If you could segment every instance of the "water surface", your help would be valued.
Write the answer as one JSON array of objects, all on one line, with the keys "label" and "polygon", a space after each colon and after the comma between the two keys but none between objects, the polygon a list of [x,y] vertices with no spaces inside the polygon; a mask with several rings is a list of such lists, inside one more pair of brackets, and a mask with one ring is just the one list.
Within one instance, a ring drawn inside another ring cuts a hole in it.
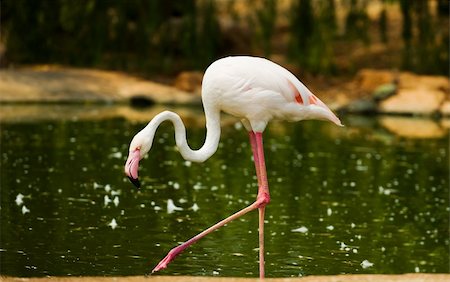
[{"label": "water surface", "polygon": [[[175,148],[172,125],[164,123],[158,130],[150,156],[141,162],[142,190],[135,189],[124,176],[123,169],[129,142],[134,134],[146,124],[152,113],[114,107],[50,106],[39,114],[29,109],[29,116],[13,106],[4,106],[0,132],[1,156],[1,210],[0,267],[2,275],[24,276],[113,275],[141,275],[150,271],[170,249],[223,218],[251,203],[256,197],[257,185],[246,132],[234,118],[225,117],[218,153],[204,163],[198,164],[184,161]],[[268,277],[282,277],[350,273],[368,273],[445,272],[449,271],[448,134],[439,123],[427,120],[442,130],[437,133],[409,137],[394,130],[392,120],[356,117],[344,117],[345,128],[340,128],[326,122],[272,123],[265,132],[265,150],[272,201],[266,210],[266,271]],[[209,235],[185,251],[161,274],[258,277],[258,217],[255,211]],[[194,148],[201,147],[205,134],[201,109],[178,109],[187,122],[189,143]],[[406,118],[407,123],[417,124],[417,130],[424,121]],[[405,126],[399,126],[399,132],[404,132]],[[174,210],[171,203],[180,208]]]}]

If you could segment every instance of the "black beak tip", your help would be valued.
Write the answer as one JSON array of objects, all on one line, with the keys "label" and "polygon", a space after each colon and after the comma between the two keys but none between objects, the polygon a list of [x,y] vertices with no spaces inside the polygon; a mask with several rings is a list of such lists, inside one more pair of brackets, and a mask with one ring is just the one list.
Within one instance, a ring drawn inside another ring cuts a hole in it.
[{"label": "black beak tip", "polygon": [[133,178],[129,176],[128,175],[129,180],[138,188],[142,187],[141,186],[141,184],[138,178]]}]

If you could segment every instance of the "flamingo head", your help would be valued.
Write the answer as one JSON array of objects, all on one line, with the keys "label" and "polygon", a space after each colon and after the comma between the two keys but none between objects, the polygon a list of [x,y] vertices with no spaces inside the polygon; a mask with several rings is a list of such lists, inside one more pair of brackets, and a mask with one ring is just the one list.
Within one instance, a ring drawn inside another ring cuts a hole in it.
[{"label": "flamingo head", "polygon": [[130,144],[128,157],[124,167],[125,173],[132,183],[139,189],[141,185],[138,177],[139,161],[147,154],[150,149],[152,144],[152,139],[146,138],[142,131],[134,136]]}]

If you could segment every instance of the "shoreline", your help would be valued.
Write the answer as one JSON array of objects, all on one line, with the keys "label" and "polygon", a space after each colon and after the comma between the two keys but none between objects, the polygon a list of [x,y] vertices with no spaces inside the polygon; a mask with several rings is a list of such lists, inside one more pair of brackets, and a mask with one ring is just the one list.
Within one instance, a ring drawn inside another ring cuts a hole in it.
[{"label": "shoreline", "polygon": [[[172,85],[146,80],[120,72],[91,69],[75,68],[51,65],[32,66],[15,69],[0,69],[0,105],[49,104],[110,105],[108,104],[147,106],[156,104],[173,105],[201,105],[200,91],[202,74],[198,72],[183,72],[174,81]],[[329,79],[334,82],[324,86],[326,79],[322,78],[312,79],[306,83],[307,87],[329,106],[332,110],[346,113],[369,114],[384,114],[441,117],[450,117],[450,79],[442,76],[431,76],[386,70],[362,69],[349,81],[334,77]]]}]

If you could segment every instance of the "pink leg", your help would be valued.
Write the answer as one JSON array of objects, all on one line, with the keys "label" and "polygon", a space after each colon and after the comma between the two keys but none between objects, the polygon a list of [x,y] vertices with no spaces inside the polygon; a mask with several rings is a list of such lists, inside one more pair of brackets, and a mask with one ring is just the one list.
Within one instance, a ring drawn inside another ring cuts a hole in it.
[{"label": "pink leg", "polygon": [[175,259],[175,257],[191,245],[195,243],[200,239],[219,228],[233,220],[238,218],[253,210],[257,209],[261,204],[255,201],[254,203],[245,208],[226,218],[205,230],[200,233],[182,244],[170,250],[164,259],[160,261],[156,267],[152,271],[152,273],[156,272],[162,269],[165,269],[170,262]]},{"label": "pink leg", "polygon": [[261,206],[257,209],[259,209],[259,262],[260,278],[264,278],[265,274],[264,243],[264,223],[265,207],[269,202],[270,200],[267,177],[265,165],[264,156],[262,137],[262,133],[256,133],[252,131],[249,132],[250,140],[254,158],[255,166],[258,182],[258,192],[257,201],[261,201]]},{"label": "pink leg", "polygon": [[219,222],[200,233],[182,244],[170,250],[164,259],[160,261],[156,267],[151,271],[153,273],[167,267],[170,262],[185,249],[196,242],[203,237],[235,219],[240,217],[255,209],[259,209],[259,233],[260,237],[259,241],[260,245],[260,278],[264,278],[264,212],[265,206],[269,203],[270,199],[268,189],[266,172],[265,170],[264,155],[262,145],[262,134],[258,133],[250,132],[250,141],[252,148],[259,187],[258,192],[257,200],[252,204]]},{"label": "pink leg", "polygon": [[265,207],[270,201],[270,197],[268,185],[264,154],[262,136],[262,132],[255,132],[256,146],[256,152],[258,156],[257,163],[255,159],[255,165],[257,168],[257,175],[259,170],[258,181],[259,186],[258,189],[257,202],[261,203],[260,204],[259,209],[259,261],[260,277],[262,280],[265,276],[264,243],[264,225]]},{"label": "pink leg", "polygon": [[259,165],[259,159],[257,147],[256,135],[255,132],[251,131],[249,133],[249,137],[252,150],[253,154],[253,159],[254,161],[257,178],[258,183],[258,187],[261,186],[260,179],[260,169],[258,163]]}]

